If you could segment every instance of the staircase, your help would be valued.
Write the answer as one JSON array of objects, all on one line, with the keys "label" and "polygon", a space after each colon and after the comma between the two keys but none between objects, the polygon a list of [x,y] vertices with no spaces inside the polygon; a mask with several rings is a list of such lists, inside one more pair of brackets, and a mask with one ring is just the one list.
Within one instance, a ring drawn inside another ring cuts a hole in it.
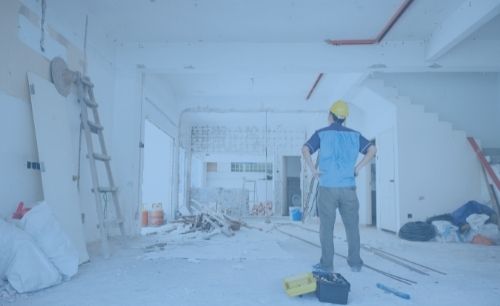
[{"label": "staircase", "polygon": [[500,148],[484,148],[482,151],[488,161],[492,166],[496,165],[500,165]]},{"label": "staircase", "polygon": [[480,167],[474,152],[467,141],[467,134],[463,131],[455,130],[450,122],[440,120],[438,114],[426,112],[422,105],[413,104],[410,98],[401,95],[397,89],[386,85],[384,81],[376,79],[369,79],[364,82],[365,87],[383,99],[392,103],[396,108],[396,122],[394,126],[396,134],[395,153],[396,159],[395,163],[396,201],[399,208],[399,224],[401,225],[409,221],[423,220],[434,215],[451,212],[470,200],[483,201],[481,185],[483,181]]}]

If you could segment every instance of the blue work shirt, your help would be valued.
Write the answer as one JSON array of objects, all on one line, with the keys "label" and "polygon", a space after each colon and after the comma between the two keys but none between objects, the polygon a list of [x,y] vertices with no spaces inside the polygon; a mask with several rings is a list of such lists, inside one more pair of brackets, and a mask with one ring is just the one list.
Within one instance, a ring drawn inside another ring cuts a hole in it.
[{"label": "blue work shirt", "polygon": [[316,131],[305,144],[309,149],[311,154],[320,149],[319,156],[319,170],[321,173],[319,181],[319,185],[323,187],[355,187],[355,178],[354,174],[356,161],[359,153],[366,154],[368,149],[372,144],[358,132],[343,126],[338,123],[334,123],[329,126]]}]

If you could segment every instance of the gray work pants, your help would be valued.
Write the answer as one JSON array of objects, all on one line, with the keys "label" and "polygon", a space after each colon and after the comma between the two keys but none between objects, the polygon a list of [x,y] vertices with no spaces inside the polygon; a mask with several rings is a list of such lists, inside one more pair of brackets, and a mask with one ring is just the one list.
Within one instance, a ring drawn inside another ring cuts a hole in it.
[{"label": "gray work pants", "polygon": [[321,257],[320,264],[323,269],[328,270],[333,270],[334,244],[333,237],[335,218],[336,220],[336,209],[338,208],[344,224],[348,245],[348,257],[347,261],[350,267],[355,267],[362,266],[363,262],[360,257],[359,211],[359,202],[356,193],[356,187],[338,188],[319,187],[318,203],[318,212],[320,219],[320,229]]}]

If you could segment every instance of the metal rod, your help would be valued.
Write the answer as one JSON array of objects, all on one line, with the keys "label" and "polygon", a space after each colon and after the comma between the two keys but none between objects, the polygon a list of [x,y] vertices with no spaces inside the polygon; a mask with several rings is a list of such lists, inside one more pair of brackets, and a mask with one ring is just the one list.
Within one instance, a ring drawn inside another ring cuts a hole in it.
[{"label": "metal rod", "polygon": [[[406,284],[408,285],[417,284],[417,282],[412,280],[401,277],[385,271],[379,269],[366,264],[363,265],[363,266],[373,271],[393,279]],[[275,224],[274,228],[281,233],[286,235],[292,238],[294,238],[308,244],[316,247],[321,248],[321,246],[315,243],[287,232],[280,229]],[[333,253],[342,258],[347,259],[347,257],[337,252]]]},{"label": "metal rod", "polygon": [[380,252],[398,259],[408,262],[421,267],[429,270],[443,275],[447,275],[447,273],[437,270],[432,268],[415,262],[399,256],[389,252],[384,251],[380,249],[375,248],[371,248],[379,252]]},{"label": "metal rod", "polygon": [[390,257],[390,255],[388,255],[384,254],[365,246],[362,246],[363,249],[371,252],[375,255],[404,267],[412,271],[423,275],[430,276],[427,272],[423,271],[413,267],[406,263],[400,261],[400,260]]},{"label": "metal rod", "polygon": [[[437,270],[410,260],[389,252],[385,251],[381,249],[369,246],[365,244],[362,244],[361,247],[366,250],[371,252],[378,256],[394,262],[402,265],[408,268],[404,263],[394,261],[389,258],[387,258],[387,256],[391,256],[402,261],[404,261],[412,264],[443,275],[447,275],[447,273]],[[302,226],[298,224],[282,223],[282,225],[292,225],[311,232],[318,233],[319,233],[319,231]],[[414,271],[418,273],[423,272],[427,275],[429,275],[423,271],[419,270],[419,271],[420,272]],[[376,253],[382,253],[386,255],[386,256],[381,255]]]}]

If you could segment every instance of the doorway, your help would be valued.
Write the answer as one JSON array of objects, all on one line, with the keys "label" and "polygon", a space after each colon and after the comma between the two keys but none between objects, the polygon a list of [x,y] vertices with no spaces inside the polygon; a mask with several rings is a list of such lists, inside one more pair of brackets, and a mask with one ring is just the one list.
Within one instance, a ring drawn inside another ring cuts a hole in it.
[{"label": "doorway", "polygon": [[146,119],[144,129],[144,142],[143,165],[142,192],[142,202],[145,209],[151,210],[154,203],[161,203],[165,216],[165,220],[172,220],[174,215],[172,201],[173,164],[173,159],[174,139],[150,121]]},{"label": "doorway", "polygon": [[381,133],[377,139],[376,174],[376,184],[377,182],[376,198],[377,226],[381,229],[393,232],[397,232],[398,220],[398,210],[396,198],[395,173],[395,138],[394,129],[392,128]]},{"label": "doorway", "polygon": [[301,168],[301,161],[300,156],[283,156],[283,180],[284,184],[283,207],[282,216],[289,216],[290,207],[301,207],[302,200],[301,191],[300,180]]}]

